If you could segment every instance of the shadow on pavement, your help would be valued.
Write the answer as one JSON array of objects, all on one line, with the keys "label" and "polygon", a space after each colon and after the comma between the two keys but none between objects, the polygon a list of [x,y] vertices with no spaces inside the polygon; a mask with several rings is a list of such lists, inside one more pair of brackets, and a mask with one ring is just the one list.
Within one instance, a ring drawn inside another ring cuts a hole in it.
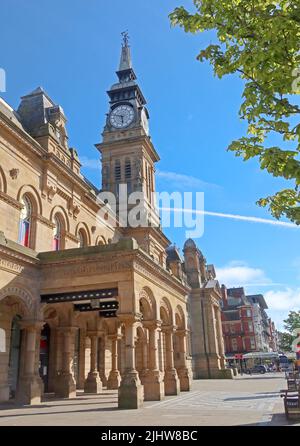
[{"label": "shadow on pavement", "polygon": [[274,398],[279,398],[279,393],[271,395],[265,396],[267,395],[261,395],[251,396],[241,397],[225,398],[224,401],[232,401],[247,400],[251,400],[264,399],[269,398],[267,399]]},{"label": "shadow on pavement", "polygon": [[[113,408],[111,407],[107,407],[109,408],[88,409],[69,411],[71,412],[59,411],[55,411],[57,412],[51,411],[44,412],[30,413],[26,413],[6,415],[0,415],[0,419],[3,418],[33,416],[39,416],[64,415],[69,415],[73,413],[77,413],[96,412],[101,412],[114,411],[119,410],[118,407]],[[49,409],[48,405],[47,408]]]},{"label": "shadow on pavement", "polygon": [[245,375],[247,376],[244,375],[239,378],[242,378],[244,380],[259,380],[266,379],[270,380],[270,379],[274,380],[275,379],[279,379],[284,380],[284,377],[280,376],[265,376],[259,375],[261,376]]}]

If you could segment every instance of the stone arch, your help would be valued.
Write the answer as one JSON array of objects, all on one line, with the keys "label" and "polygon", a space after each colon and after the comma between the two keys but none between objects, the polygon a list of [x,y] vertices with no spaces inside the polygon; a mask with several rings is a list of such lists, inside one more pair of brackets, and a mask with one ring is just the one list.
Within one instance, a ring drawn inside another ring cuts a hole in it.
[{"label": "stone arch", "polygon": [[1,166],[0,167],[0,191],[6,193],[7,193],[7,184],[6,177],[3,170]]},{"label": "stone arch", "polygon": [[12,287],[7,287],[0,290],[0,302],[7,298],[14,298],[20,301],[24,310],[24,317],[30,318],[35,318],[35,314],[36,306],[33,296],[26,290],[23,288],[16,287],[10,286]]},{"label": "stone arch", "polygon": [[107,243],[107,242],[104,236],[100,236],[100,235],[96,238],[96,242],[95,244],[96,246],[101,245],[106,245]]},{"label": "stone arch", "polygon": [[175,323],[177,327],[177,329],[185,329],[186,327],[186,320],[184,312],[181,306],[179,305],[177,305],[175,312]]},{"label": "stone arch", "polygon": [[157,308],[156,301],[152,292],[150,288],[146,287],[144,287],[141,291],[139,295],[139,299],[140,311],[143,315],[143,319],[146,320],[153,320],[157,319]]},{"label": "stone arch", "polygon": [[38,192],[33,186],[29,185],[23,185],[19,190],[17,196],[17,200],[21,202],[21,199],[24,195],[28,197],[31,202],[32,206],[33,214],[38,215],[42,215],[43,210],[42,209],[42,202]]},{"label": "stone arch", "polygon": [[79,236],[80,231],[84,232],[87,246],[91,246],[91,235],[88,226],[85,222],[81,222],[76,226],[75,235],[76,237],[80,237]]},{"label": "stone arch", "polygon": [[61,218],[65,228],[65,231],[69,232],[70,230],[70,226],[69,219],[67,213],[63,207],[58,205],[51,210],[50,216],[50,220],[53,221],[54,217],[54,216],[58,215]]},{"label": "stone arch", "polygon": [[164,326],[165,325],[173,325],[173,314],[171,305],[169,301],[166,297],[165,297],[161,299],[160,306],[160,318]]}]

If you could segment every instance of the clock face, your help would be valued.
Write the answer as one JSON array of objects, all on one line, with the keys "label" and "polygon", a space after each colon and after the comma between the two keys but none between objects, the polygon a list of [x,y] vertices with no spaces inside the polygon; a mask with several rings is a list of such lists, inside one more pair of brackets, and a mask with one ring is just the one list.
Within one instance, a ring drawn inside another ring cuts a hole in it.
[{"label": "clock face", "polygon": [[118,128],[125,128],[129,126],[132,123],[134,119],[134,110],[132,106],[128,105],[121,105],[113,109],[113,110],[110,115],[110,122],[113,127]]},{"label": "clock face", "polygon": [[143,108],[141,115],[142,124],[147,135],[149,135],[149,123],[148,118],[144,109]]}]

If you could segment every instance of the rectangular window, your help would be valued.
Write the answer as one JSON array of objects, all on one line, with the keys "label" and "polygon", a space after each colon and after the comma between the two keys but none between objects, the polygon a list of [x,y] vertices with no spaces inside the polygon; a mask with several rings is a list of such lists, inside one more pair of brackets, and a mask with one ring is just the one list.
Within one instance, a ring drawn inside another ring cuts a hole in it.
[{"label": "rectangular window", "polygon": [[120,162],[121,161],[117,160],[115,162],[115,181],[120,181],[121,179],[121,167]]},{"label": "rectangular window", "polygon": [[250,339],[250,343],[251,349],[255,349],[256,347],[255,339],[253,337],[251,338]]},{"label": "rectangular window", "polygon": [[238,350],[237,345],[237,340],[236,338],[232,338],[232,349],[233,351],[237,351]]}]

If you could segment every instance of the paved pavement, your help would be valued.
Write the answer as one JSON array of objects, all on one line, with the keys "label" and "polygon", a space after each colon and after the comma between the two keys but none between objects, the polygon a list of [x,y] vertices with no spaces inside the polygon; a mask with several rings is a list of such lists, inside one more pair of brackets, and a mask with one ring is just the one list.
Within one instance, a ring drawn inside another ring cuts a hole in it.
[{"label": "paved pavement", "polygon": [[233,380],[194,380],[191,392],[183,392],[177,397],[168,397],[161,402],[145,402],[144,408],[137,410],[117,410],[117,392],[104,390],[103,394],[95,396],[78,393],[78,397],[70,400],[57,400],[53,398],[49,398],[40,405],[18,408],[10,404],[0,405],[0,426],[30,426],[34,425],[47,426],[60,426],[64,425],[81,426],[126,426],[130,425],[141,426],[210,426],[259,425],[263,426],[295,424],[286,421],[283,411],[283,402],[279,396],[279,390],[286,387],[283,374],[270,374],[239,377]]}]

